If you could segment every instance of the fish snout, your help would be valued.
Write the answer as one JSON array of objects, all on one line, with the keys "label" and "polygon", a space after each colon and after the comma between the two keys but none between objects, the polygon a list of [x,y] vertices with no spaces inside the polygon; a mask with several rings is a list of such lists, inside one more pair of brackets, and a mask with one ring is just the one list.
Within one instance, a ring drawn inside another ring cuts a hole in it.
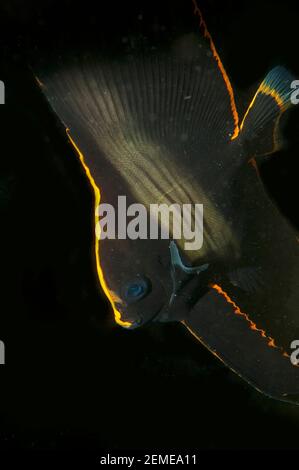
[{"label": "fish snout", "polygon": [[117,309],[120,315],[120,320],[119,324],[127,329],[135,329],[145,325],[151,322],[156,320],[159,316],[162,310],[163,306],[160,306],[158,310],[153,313],[148,314],[145,312],[131,312],[125,309],[122,304],[122,306],[117,306]]},{"label": "fish snout", "polygon": [[143,321],[142,316],[137,313],[132,313],[123,308],[123,305],[119,304],[116,304],[117,311],[119,312],[120,316],[120,320],[119,324],[123,327],[127,329],[134,329],[140,327],[143,323]]}]

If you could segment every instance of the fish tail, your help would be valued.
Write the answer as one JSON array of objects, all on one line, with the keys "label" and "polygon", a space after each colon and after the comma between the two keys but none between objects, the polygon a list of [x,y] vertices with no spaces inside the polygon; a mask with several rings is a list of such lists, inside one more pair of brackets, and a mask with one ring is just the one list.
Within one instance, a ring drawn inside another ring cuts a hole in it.
[{"label": "fish tail", "polygon": [[296,83],[291,73],[282,66],[277,66],[268,73],[258,88],[244,116],[240,126],[240,136],[246,140],[249,146],[250,154],[250,158],[258,156],[267,155],[273,153],[281,148],[283,143],[280,133],[280,119],[284,112],[295,104],[295,96],[296,92],[295,87]]}]

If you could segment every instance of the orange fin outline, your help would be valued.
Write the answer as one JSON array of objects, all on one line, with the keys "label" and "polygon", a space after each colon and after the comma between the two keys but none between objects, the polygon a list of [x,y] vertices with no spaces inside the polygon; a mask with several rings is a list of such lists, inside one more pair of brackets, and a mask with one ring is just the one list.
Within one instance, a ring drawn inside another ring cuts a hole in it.
[{"label": "orange fin outline", "polygon": [[211,51],[215,59],[219,69],[223,78],[229,95],[232,114],[234,122],[234,129],[231,138],[232,141],[238,136],[240,131],[239,126],[239,118],[235,100],[233,88],[230,81],[216,48],[214,42],[205,22],[203,16],[199,7],[198,8],[197,0],[192,0],[194,8],[194,14],[199,17],[199,24],[200,28],[203,32],[203,36],[209,41]]},{"label": "orange fin outline", "polygon": [[279,139],[279,125],[281,117],[284,112],[291,107],[292,103],[291,104],[290,96],[292,92],[291,87],[288,92],[285,87],[279,81],[275,83],[275,74],[277,74],[279,79],[281,74],[288,74],[288,78],[291,82],[291,75],[282,67],[278,66],[271,70],[264,79],[261,83],[258,88],[245,113],[240,125],[240,132],[243,130],[246,119],[251,109],[253,108],[257,98],[259,95],[263,95],[271,97],[275,102],[277,106],[278,111],[278,115],[275,122],[273,132],[273,150],[269,153],[273,153],[278,150],[279,150],[280,146]]},{"label": "orange fin outline", "polygon": [[283,356],[289,358],[289,354],[283,350],[283,348],[277,345],[274,339],[270,336],[262,329],[257,327],[257,326],[250,318],[248,314],[243,312],[240,308],[235,302],[221,286],[217,284],[211,284],[209,287],[213,289],[226,300],[226,302],[232,306],[235,314],[243,317],[247,322],[249,328],[259,334],[263,338],[267,341],[267,346],[280,350]]}]

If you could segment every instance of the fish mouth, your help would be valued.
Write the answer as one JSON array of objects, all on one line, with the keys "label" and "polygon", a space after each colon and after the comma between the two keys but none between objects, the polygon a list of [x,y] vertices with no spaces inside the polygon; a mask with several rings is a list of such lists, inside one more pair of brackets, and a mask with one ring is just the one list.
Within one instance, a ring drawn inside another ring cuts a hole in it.
[{"label": "fish mouth", "polygon": [[[132,321],[129,319],[125,319],[126,322],[130,323],[130,325],[120,325],[124,328],[128,330],[133,330],[147,325],[151,322],[155,321],[159,321],[158,317],[163,309],[164,305],[161,305],[161,306],[155,313],[145,320],[144,320],[142,315],[139,315],[139,316],[138,320]],[[124,321],[123,317],[122,320]]]}]

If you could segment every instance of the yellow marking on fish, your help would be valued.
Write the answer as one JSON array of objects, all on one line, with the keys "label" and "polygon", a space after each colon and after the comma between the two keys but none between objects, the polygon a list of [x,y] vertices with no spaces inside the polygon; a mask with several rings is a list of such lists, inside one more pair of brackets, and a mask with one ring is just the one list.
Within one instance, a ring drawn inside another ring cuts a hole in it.
[{"label": "yellow marking on fish", "polygon": [[278,134],[280,119],[283,112],[287,109],[288,105],[276,90],[272,88],[263,81],[259,87],[247,109],[241,123],[240,127],[240,131],[242,131],[244,126],[245,121],[250,111],[254,105],[257,97],[260,93],[265,95],[270,96],[274,99],[277,104],[279,108],[279,114],[276,120],[274,128],[273,137],[274,151],[279,150],[279,143]]},{"label": "yellow marking on fish", "polygon": [[[121,302],[121,299],[118,298],[114,292],[110,291],[105,280],[102,268],[100,262],[99,246],[99,242],[95,236],[95,252],[97,272],[99,281],[102,289],[109,301],[111,305],[113,310],[116,323],[117,323],[123,327],[130,327],[132,323],[121,320],[121,313],[117,309],[114,302]],[[95,227],[101,225],[98,225],[99,217],[96,210],[100,203],[101,196],[99,187],[97,186],[85,161],[84,157],[82,153],[74,141],[70,134],[70,131],[67,127],[66,132],[69,140],[76,152],[85,171],[87,177],[94,191],[95,201]]]},{"label": "yellow marking on fish", "polygon": [[281,113],[285,110],[287,106],[285,101],[281,98],[280,94],[274,89],[270,87],[263,81],[259,87],[252,100],[248,107],[248,108],[243,118],[240,126],[240,130],[242,130],[244,126],[244,123],[248,114],[250,110],[254,105],[256,99],[259,94],[261,93],[265,95],[270,96],[275,100],[279,108]]}]

